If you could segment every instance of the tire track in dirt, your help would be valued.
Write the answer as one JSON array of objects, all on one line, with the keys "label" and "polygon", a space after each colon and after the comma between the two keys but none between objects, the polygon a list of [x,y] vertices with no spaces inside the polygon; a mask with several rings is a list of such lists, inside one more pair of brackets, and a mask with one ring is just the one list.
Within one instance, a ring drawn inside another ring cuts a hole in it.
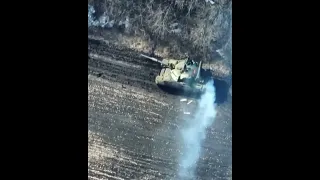
[{"label": "tire track in dirt", "polygon": [[111,44],[108,44],[102,41],[90,39],[88,37],[88,44],[89,42],[88,49],[88,53],[92,53],[101,55],[102,56],[106,56],[111,58],[115,60],[119,60],[125,62],[126,62],[132,65],[141,65],[141,66],[146,68],[150,68],[154,70],[159,70],[160,66],[158,63],[148,60],[142,57],[140,57],[140,52],[135,51],[127,48],[121,47],[116,46]]},{"label": "tire track in dirt", "polygon": [[[174,173],[174,167],[171,168],[171,171],[166,174],[163,167],[169,163],[164,163],[165,156],[159,157],[162,154],[156,152],[161,150],[167,142],[174,142],[174,139],[170,139],[170,137],[163,139],[156,136],[156,131],[161,131],[164,118],[162,117],[166,109],[170,108],[170,104],[165,102],[158,102],[158,104],[148,96],[139,95],[135,94],[131,95],[123,90],[114,89],[103,86],[93,87],[89,85],[89,88],[96,93],[89,93],[88,103],[89,101],[88,112],[89,110],[88,122],[89,133],[91,132],[103,140],[103,145],[90,146],[90,137],[89,140],[89,159],[90,157],[90,152],[97,153],[94,149],[97,147],[107,147],[117,150],[117,156],[115,158],[103,159],[103,161],[111,162],[112,165],[106,168],[113,172],[117,172],[114,168],[121,168],[121,172],[127,172],[136,173],[131,178],[135,178],[139,179],[146,174],[152,175],[157,178],[157,172],[162,172],[163,175],[158,178],[165,178],[163,176]],[[129,178],[129,174],[116,173],[118,178],[119,177],[126,179]],[[174,120],[175,116],[171,115],[166,117]],[[96,163],[89,160],[89,166]],[[147,172],[140,174],[141,170],[147,170]],[[134,161],[133,165],[127,165],[132,161]],[[177,128],[173,126],[170,128]],[[135,102],[140,102],[139,104]]]},{"label": "tire track in dirt", "polygon": [[[154,83],[154,78],[160,70],[158,64],[141,59],[136,52],[111,46],[104,43],[92,42],[88,41],[88,162],[88,179],[170,179],[175,179],[181,147],[181,141],[177,130],[194,114],[193,110],[196,106],[196,102],[192,103],[187,107],[191,113],[190,117],[182,115],[185,107],[181,105],[180,96],[171,95],[160,90]],[[230,176],[226,172],[230,169],[231,149],[231,132],[228,132],[230,106],[220,106],[218,112],[219,116],[216,120],[220,128],[212,128],[208,130],[208,137],[203,146],[204,152],[198,164],[198,176],[202,179],[226,179]]]}]

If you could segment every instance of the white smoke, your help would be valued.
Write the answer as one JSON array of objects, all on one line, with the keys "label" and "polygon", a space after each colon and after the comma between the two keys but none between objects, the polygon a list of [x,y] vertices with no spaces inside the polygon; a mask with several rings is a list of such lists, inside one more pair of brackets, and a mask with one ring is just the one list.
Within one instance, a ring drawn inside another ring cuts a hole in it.
[{"label": "white smoke", "polygon": [[184,145],[183,154],[180,160],[180,166],[178,174],[179,178],[184,180],[191,179],[195,179],[195,171],[197,162],[200,156],[201,150],[201,145],[206,136],[206,128],[212,125],[216,116],[216,106],[214,103],[216,96],[215,92],[215,88],[213,85],[213,81],[211,81],[206,84],[206,92],[202,96],[200,100],[199,106],[194,119],[188,123],[187,127],[181,130]]}]

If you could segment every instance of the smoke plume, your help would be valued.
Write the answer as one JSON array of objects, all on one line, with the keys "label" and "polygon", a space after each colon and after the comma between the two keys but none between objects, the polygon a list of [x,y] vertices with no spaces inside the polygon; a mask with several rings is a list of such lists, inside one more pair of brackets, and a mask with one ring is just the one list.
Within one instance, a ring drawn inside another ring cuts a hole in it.
[{"label": "smoke plume", "polygon": [[215,118],[216,114],[216,105],[214,104],[216,96],[215,93],[215,88],[213,85],[213,81],[211,81],[206,84],[206,92],[202,96],[200,100],[199,106],[196,112],[195,118],[188,122],[186,128],[182,129],[181,132],[184,145],[183,154],[180,159],[180,166],[178,174],[179,178],[184,180],[195,179],[195,173],[196,165],[201,153],[201,145],[206,136],[206,128],[210,126],[213,122]]}]

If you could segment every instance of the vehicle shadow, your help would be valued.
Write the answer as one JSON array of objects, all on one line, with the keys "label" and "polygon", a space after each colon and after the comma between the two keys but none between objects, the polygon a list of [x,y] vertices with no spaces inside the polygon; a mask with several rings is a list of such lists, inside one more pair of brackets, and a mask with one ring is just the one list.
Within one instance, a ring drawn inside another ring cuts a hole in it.
[{"label": "vehicle shadow", "polygon": [[223,102],[227,101],[228,96],[229,88],[230,87],[226,81],[216,79],[215,81],[214,79],[214,84],[216,91],[216,99],[215,103],[220,104],[225,103]]},{"label": "vehicle shadow", "polygon": [[[211,80],[209,79],[213,79],[214,85],[216,93],[216,98],[215,103],[219,104],[218,105],[223,103],[226,101],[227,101],[229,89],[230,86],[226,81],[214,78],[210,77],[212,78],[208,78],[205,79],[205,82],[209,82]],[[194,90],[182,88],[178,88],[169,86],[158,85],[159,88],[164,91],[170,94],[175,95],[183,96],[189,98],[194,98],[199,99],[201,96],[201,94],[193,91]]]}]

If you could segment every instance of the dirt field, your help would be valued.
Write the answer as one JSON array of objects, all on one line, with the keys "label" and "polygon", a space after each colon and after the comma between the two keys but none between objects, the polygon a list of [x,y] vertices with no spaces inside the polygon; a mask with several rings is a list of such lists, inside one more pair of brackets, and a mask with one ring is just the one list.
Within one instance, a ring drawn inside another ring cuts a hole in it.
[{"label": "dirt field", "polygon": [[[124,179],[139,180],[148,179],[176,179],[178,164],[178,158],[181,153],[181,143],[179,130],[184,122],[192,119],[193,111],[197,104],[196,99],[189,105],[179,101],[182,97],[178,95],[173,95],[163,91],[155,85],[154,78],[160,70],[159,64],[139,58],[138,53],[128,49],[111,45],[99,40],[88,39],[88,153],[88,179],[113,179],[117,180]],[[214,124],[207,132],[207,137],[203,145],[203,152],[197,166],[197,173],[198,179],[231,179],[232,128],[231,107],[232,102],[230,97],[218,106],[218,114]],[[186,110],[191,115],[183,115]]]}]

